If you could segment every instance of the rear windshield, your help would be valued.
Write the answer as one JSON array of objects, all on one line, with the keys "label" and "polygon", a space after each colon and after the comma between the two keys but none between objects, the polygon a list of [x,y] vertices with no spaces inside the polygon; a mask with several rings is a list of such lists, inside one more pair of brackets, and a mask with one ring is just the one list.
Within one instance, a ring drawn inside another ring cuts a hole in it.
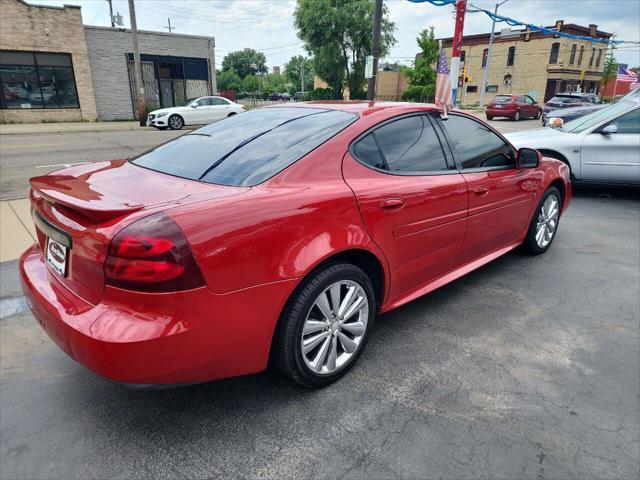
[{"label": "rear windshield", "polygon": [[554,96],[550,101],[550,102],[563,103],[574,103],[583,99],[583,97],[577,96]]},{"label": "rear windshield", "polygon": [[134,164],[157,171],[184,178],[211,183],[236,186],[254,186],[270,178],[313,150],[357,119],[356,115],[340,111],[300,107],[258,109],[236,115],[186,134],[156,148],[132,160]]},{"label": "rear windshield", "polygon": [[510,102],[512,99],[512,97],[507,95],[499,95],[495,97],[494,98],[494,102],[498,103],[499,102]]}]

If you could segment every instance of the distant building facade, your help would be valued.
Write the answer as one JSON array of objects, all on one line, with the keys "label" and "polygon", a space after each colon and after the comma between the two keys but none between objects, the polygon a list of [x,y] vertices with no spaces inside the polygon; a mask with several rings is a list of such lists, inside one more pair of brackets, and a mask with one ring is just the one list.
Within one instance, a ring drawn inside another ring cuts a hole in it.
[{"label": "distant building facade", "polygon": [[272,73],[275,74],[281,74],[281,71],[280,66],[273,66],[272,69]]},{"label": "distant building facade", "polygon": [[[31,5],[22,0],[2,0],[0,11],[0,122],[84,121],[107,120],[123,120],[136,118],[132,37],[130,29],[83,26],[80,7],[71,6],[57,7]],[[215,62],[215,40],[211,37],[140,31],[138,35],[147,110],[184,104],[189,98],[216,93]]]},{"label": "distant building facade", "polygon": [[[491,59],[487,62],[490,33],[463,36],[462,46],[461,69],[466,66],[470,80],[458,89],[458,97],[465,105],[479,104],[483,75],[488,62],[489,68],[485,99],[486,104],[497,94],[520,93],[529,94],[540,102],[546,101],[556,93],[573,91],[592,92],[597,93],[603,74],[607,45],[585,40],[576,40],[532,31],[505,29],[494,34]],[[598,30],[597,25],[592,24],[587,27],[573,24],[566,24],[560,19],[553,28],[566,33],[609,40],[612,34]],[[452,38],[444,38],[442,43],[447,56],[451,59]]]}]

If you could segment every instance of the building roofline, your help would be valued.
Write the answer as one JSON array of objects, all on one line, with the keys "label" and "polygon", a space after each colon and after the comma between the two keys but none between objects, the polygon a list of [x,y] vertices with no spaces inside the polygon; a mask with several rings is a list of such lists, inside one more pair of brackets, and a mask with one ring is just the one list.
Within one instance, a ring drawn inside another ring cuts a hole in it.
[{"label": "building roofline", "polygon": [[[148,34],[165,36],[176,37],[213,40],[215,47],[215,37],[211,36],[194,35],[186,34],[172,33],[156,31],[138,30],[138,34]],[[89,25],[84,25],[84,29],[102,30],[111,31],[122,32],[126,32],[130,33],[132,31],[130,29],[121,27],[112,27]]]},{"label": "building roofline", "polygon": [[23,0],[16,0],[20,3],[27,7],[34,8],[43,8],[59,10],[72,9],[81,9],[81,6],[77,5],[73,5],[65,4],[63,6],[45,5],[36,4],[28,3],[27,1]]},{"label": "building roofline", "polygon": [[[509,40],[514,40],[518,37],[530,32],[532,37],[545,38],[553,37],[553,35],[538,31],[528,31],[525,29],[512,29],[510,34],[502,36],[500,31],[494,32],[494,41]],[[578,31],[579,34],[587,34],[583,36],[589,36],[590,28],[575,24],[563,24],[560,31],[563,32]],[[491,33],[481,33],[479,34],[463,35],[463,40],[466,39],[479,40],[484,39],[489,40]],[[612,33],[596,30],[596,35],[592,38],[609,38],[613,36]],[[445,42],[453,42],[453,37],[437,38]],[[556,29],[555,25],[544,27],[550,29]]]}]

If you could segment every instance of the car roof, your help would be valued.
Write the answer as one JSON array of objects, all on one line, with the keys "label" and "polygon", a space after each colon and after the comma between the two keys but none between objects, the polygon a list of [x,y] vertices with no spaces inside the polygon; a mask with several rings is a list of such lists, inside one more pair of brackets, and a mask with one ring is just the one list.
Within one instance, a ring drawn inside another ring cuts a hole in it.
[{"label": "car roof", "polygon": [[326,100],[322,101],[296,102],[270,106],[265,108],[299,107],[306,108],[322,108],[330,110],[338,110],[362,116],[366,116],[373,113],[392,109],[399,113],[419,110],[430,111],[440,110],[436,105],[432,104],[401,102],[388,102],[384,101],[380,102],[373,101],[359,100],[329,101]]},{"label": "car roof", "polygon": [[568,93],[564,92],[566,93],[558,93],[553,96],[558,97],[579,97],[596,96],[596,94],[590,93],[582,93],[576,92]]}]

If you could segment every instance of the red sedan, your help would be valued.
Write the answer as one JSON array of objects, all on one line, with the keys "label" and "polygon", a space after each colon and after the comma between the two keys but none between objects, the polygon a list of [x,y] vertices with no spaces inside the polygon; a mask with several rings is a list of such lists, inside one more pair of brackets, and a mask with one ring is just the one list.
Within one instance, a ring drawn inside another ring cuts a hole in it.
[{"label": "red sedan", "polygon": [[100,375],[128,384],[167,384],[205,381],[263,371],[270,361],[293,380],[310,387],[324,386],[342,376],[362,354],[376,317],[444,285],[519,246],[536,255],[546,251],[555,237],[560,216],[572,198],[568,166],[528,148],[517,151],[499,133],[475,118],[457,111],[444,121],[434,107],[420,104],[351,102],[323,103],[319,102],[258,109],[195,130],[135,158],[77,166],[30,180],[32,211],[39,241],[20,257],[21,284],[36,318],[54,342],[74,359]]},{"label": "red sedan", "polygon": [[486,119],[491,120],[495,117],[506,117],[516,121],[526,117],[530,118],[539,119],[542,114],[542,109],[533,98],[528,95],[516,94],[509,94],[507,95],[498,95],[487,105],[486,112]]}]

